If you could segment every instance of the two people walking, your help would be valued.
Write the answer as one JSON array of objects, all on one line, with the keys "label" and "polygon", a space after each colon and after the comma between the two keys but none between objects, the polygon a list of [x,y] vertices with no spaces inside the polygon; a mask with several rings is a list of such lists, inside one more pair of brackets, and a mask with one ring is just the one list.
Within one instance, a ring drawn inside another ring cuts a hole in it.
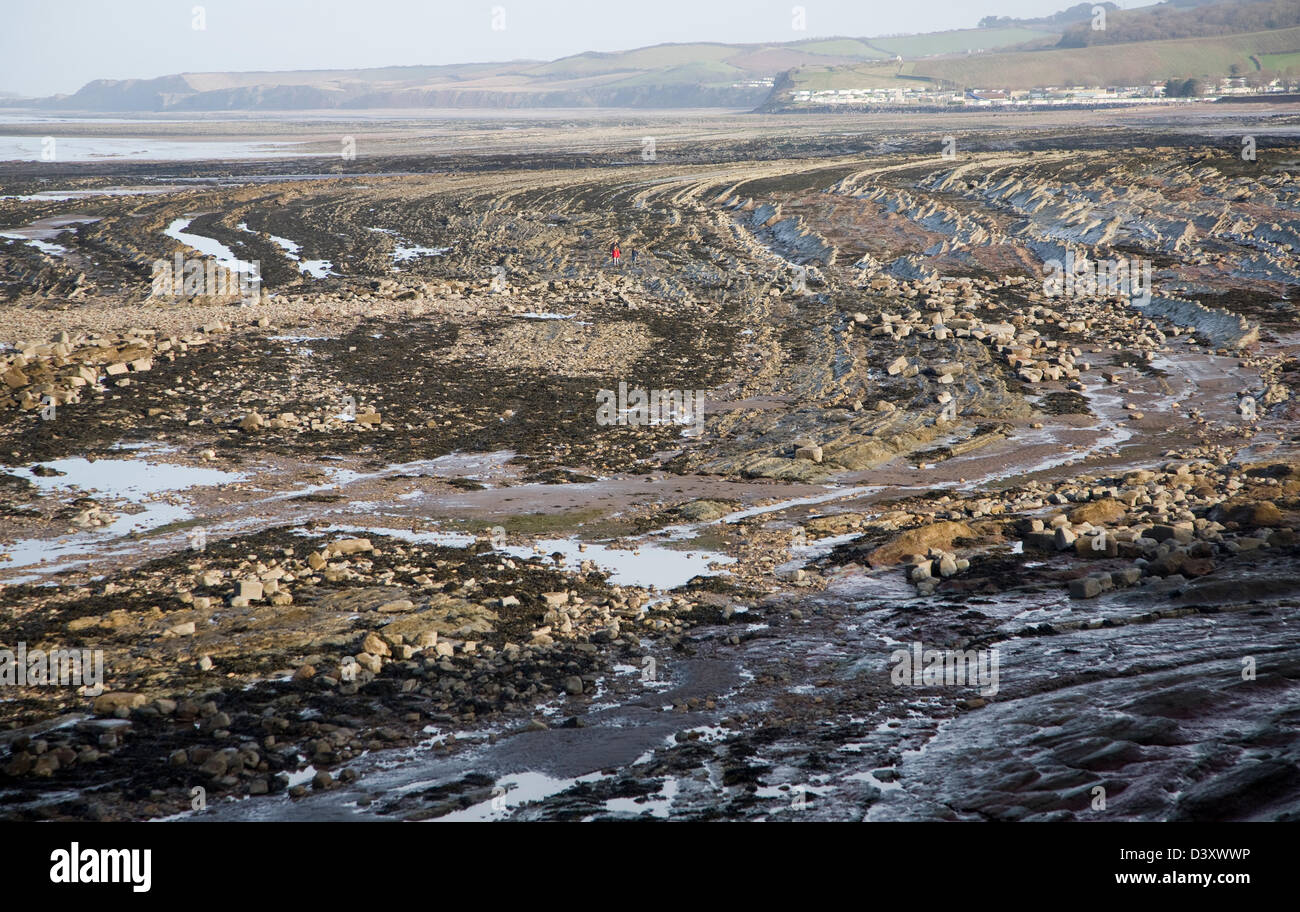
[{"label": "two people walking", "polygon": [[[611,246],[610,253],[612,265],[621,268],[622,262],[622,251],[618,242],[614,242]],[[637,260],[637,251],[632,249],[629,253],[629,259],[634,266]]]}]

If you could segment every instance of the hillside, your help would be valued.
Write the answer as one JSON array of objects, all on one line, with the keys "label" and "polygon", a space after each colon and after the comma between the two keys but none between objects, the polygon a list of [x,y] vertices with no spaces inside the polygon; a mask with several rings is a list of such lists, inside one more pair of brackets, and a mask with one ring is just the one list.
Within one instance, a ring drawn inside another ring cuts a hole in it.
[{"label": "hillside", "polygon": [[[808,93],[896,92],[927,87],[943,91],[998,88],[1014,90],[1073,85],[1140,86],[1172,79],[1216,80],[1229,75],[1265,79],[1300,67],[1300,3],[1295,0],[1171,0],[1126,12],[1107,3],[1106,29],[1092,29],[1092,4],[1079,4],[1035,20],[985,16],[980,28],[872,38],[840,36],[757,44],[706,42],[663,44],[610,53],[588,52],[553,60],[327,70],[182,73],[148,79],[92,81],[72,95],[38,100],[36,107],[97,113],[399,109],[404,108],[672,108],[705,107],[782,110],[810,101]],[[0,106],[32,105],[30,100],[0,98]]]},{"label": "hillside", "polygon": [[996,87],[1010,89],[1027,89],[1046,86],[1091,85],[1113,86],[1142,85],[1177,77],[1217,78],[1269,69],[1281,71],[1300,62],[1300,27],[1229,36],[1169,40],[1075,48],[1046,49],[941,57],[897,63],[805,68],[791,72],[766,106],[775,110],[787,104],[795,92],[802,90],[893,88],[923,84],[953,88]]},{"label": "hillside", "polygon": [[964,85],[995,85],[1021,89],[1044,85],[1135,85],[1175,77],[1217,78],[1229,75],[1235,64],[1243,73],[1256,69],[1251,56],[1292,51],[1300,48],[1300,27],[1229,36],[1142,42],[1139,49],[1130,44],[992,54],[972,59],[946,59],[917,63],[914,74]]},{"label": "hillside", "polygon": [[767,99],[776,75],[800,67],[844,67],[879,61],[1006,48],[1032,41],[1055,43],[1060,33],[1016,26],[880,38],[833,37],[764,44],[691,43],[658,45],[613,53],[584,53],[556,60],[283,72],[195,72],[148,79],[92,81],[74,94],[36,101],[39,107],[98,112],[354,109],[376,108],[683,107],[754,107]]}]

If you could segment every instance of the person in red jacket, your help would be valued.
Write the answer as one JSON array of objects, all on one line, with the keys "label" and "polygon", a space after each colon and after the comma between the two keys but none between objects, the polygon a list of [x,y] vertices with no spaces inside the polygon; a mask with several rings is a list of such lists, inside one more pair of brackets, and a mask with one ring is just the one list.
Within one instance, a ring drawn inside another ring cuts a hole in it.
[{"label": "person in red jacket", "polygon": [[611,248],[611,258],[614,266],[621,266],[621,251],[617,242],[615,242]]}]

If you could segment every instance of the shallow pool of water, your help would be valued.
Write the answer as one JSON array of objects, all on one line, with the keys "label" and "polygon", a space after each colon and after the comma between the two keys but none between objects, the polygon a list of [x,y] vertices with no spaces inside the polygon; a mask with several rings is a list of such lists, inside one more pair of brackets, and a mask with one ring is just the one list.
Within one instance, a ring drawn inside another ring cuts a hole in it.
[{"label": "shallow pool of water", "polygon": [[230,248],[215,239],[185,231],[192,222],[194,218],[178,218],[172,222],[163,233],[203,254],[216,260],[218,265],[227,270],[252,275],[260,275],[260,267],[255,263],[239,260]]},{"label": "shallow pool of water", "polygon": [[100,459],[93,461],[78,457],[51,461],[40,464],[64,474],[53,476],[34,475],[35,465],[13,469],[12,473],[30,481],[42,495],[70,497],[79,492],[96,496],[113,513],[112,502],[126,502],[144,508],[137,512],[116,514],[116,519],[100,528],[55,539],[24,539],[2,549],[10,554],[10,560],[0,564],[0,571],[30,566],[75,555],[131,532],[141,532],[192,518],[192,513],[184,503],[171,502],[174,495],[194,487],[211,487],[235,482],[245,478],[241,473],[138,459]]}]

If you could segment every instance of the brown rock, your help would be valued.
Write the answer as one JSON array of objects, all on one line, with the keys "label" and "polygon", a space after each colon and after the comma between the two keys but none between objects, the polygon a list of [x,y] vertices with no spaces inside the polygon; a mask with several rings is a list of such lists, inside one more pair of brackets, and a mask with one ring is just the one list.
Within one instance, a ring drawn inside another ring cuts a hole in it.
[{"label": "brown rock", "polygon": [[1215,568],[1215,564],[1212,558],[1189,558],[1184,560],[1179,568],[1178,572],[1184,576],[1190,578],[1201,577],[1213,572]]},{"label": "brown rock", "polygon": [[1247,501],[1243,502],[1220,504],[1211,513],[1211,518],[1219,522],[1234,522],[1242,526],[1254,528],[1263,527],[1275,527],[1284,525],[1285,521],[1281,511],[1270,501]]},{"label": "brown rock", "polygon": [[1163,577],[1182,572],[1183,566],[1189,562],[1186,553],[1179,551],[1173,551],[1150,563],[1146,569],[1150,575]]},{"label": "brown rock", "polygon": [[960,538],[973,538],[976,533],[966,523],[946,521],[909,530],[902,533],[892,541],[872,551],[868,556],[871,567],[891,566],[906,560],[911,554],[927,554],[932,547],[944,550],[952,550],[954,541]]},{"label": "brown rock", "polygon": [[348,555],[372,551],[372,546],[369,539],[361,538],[355,539],[346,539],[335,542],[330,546],[330,551],[335,555]]},{"label": "brown rock", "polygon": [[143,705],[147,702],[144,694],[128,692],[109,692],[101,695],[94,700],[93,710],[96,715],[113,716],[121,706],[129,710]]},{"label": "brown rock", "polygon": [[374,633],[372,632],[367,634],[363,641],[362,646],[363,651],[372,655],[386,657],[391,656],[390,648],[386,642]]},{"label": "brown rock", "polygon": [[1095,525],[1109,525],[1120,521],[1126,516],[1126,506],[1119,501],[1108,498],[1087,503],[1077,507],[1069,513],[1069,519],[1071,523],[1078,524],[1086,522]]}]

